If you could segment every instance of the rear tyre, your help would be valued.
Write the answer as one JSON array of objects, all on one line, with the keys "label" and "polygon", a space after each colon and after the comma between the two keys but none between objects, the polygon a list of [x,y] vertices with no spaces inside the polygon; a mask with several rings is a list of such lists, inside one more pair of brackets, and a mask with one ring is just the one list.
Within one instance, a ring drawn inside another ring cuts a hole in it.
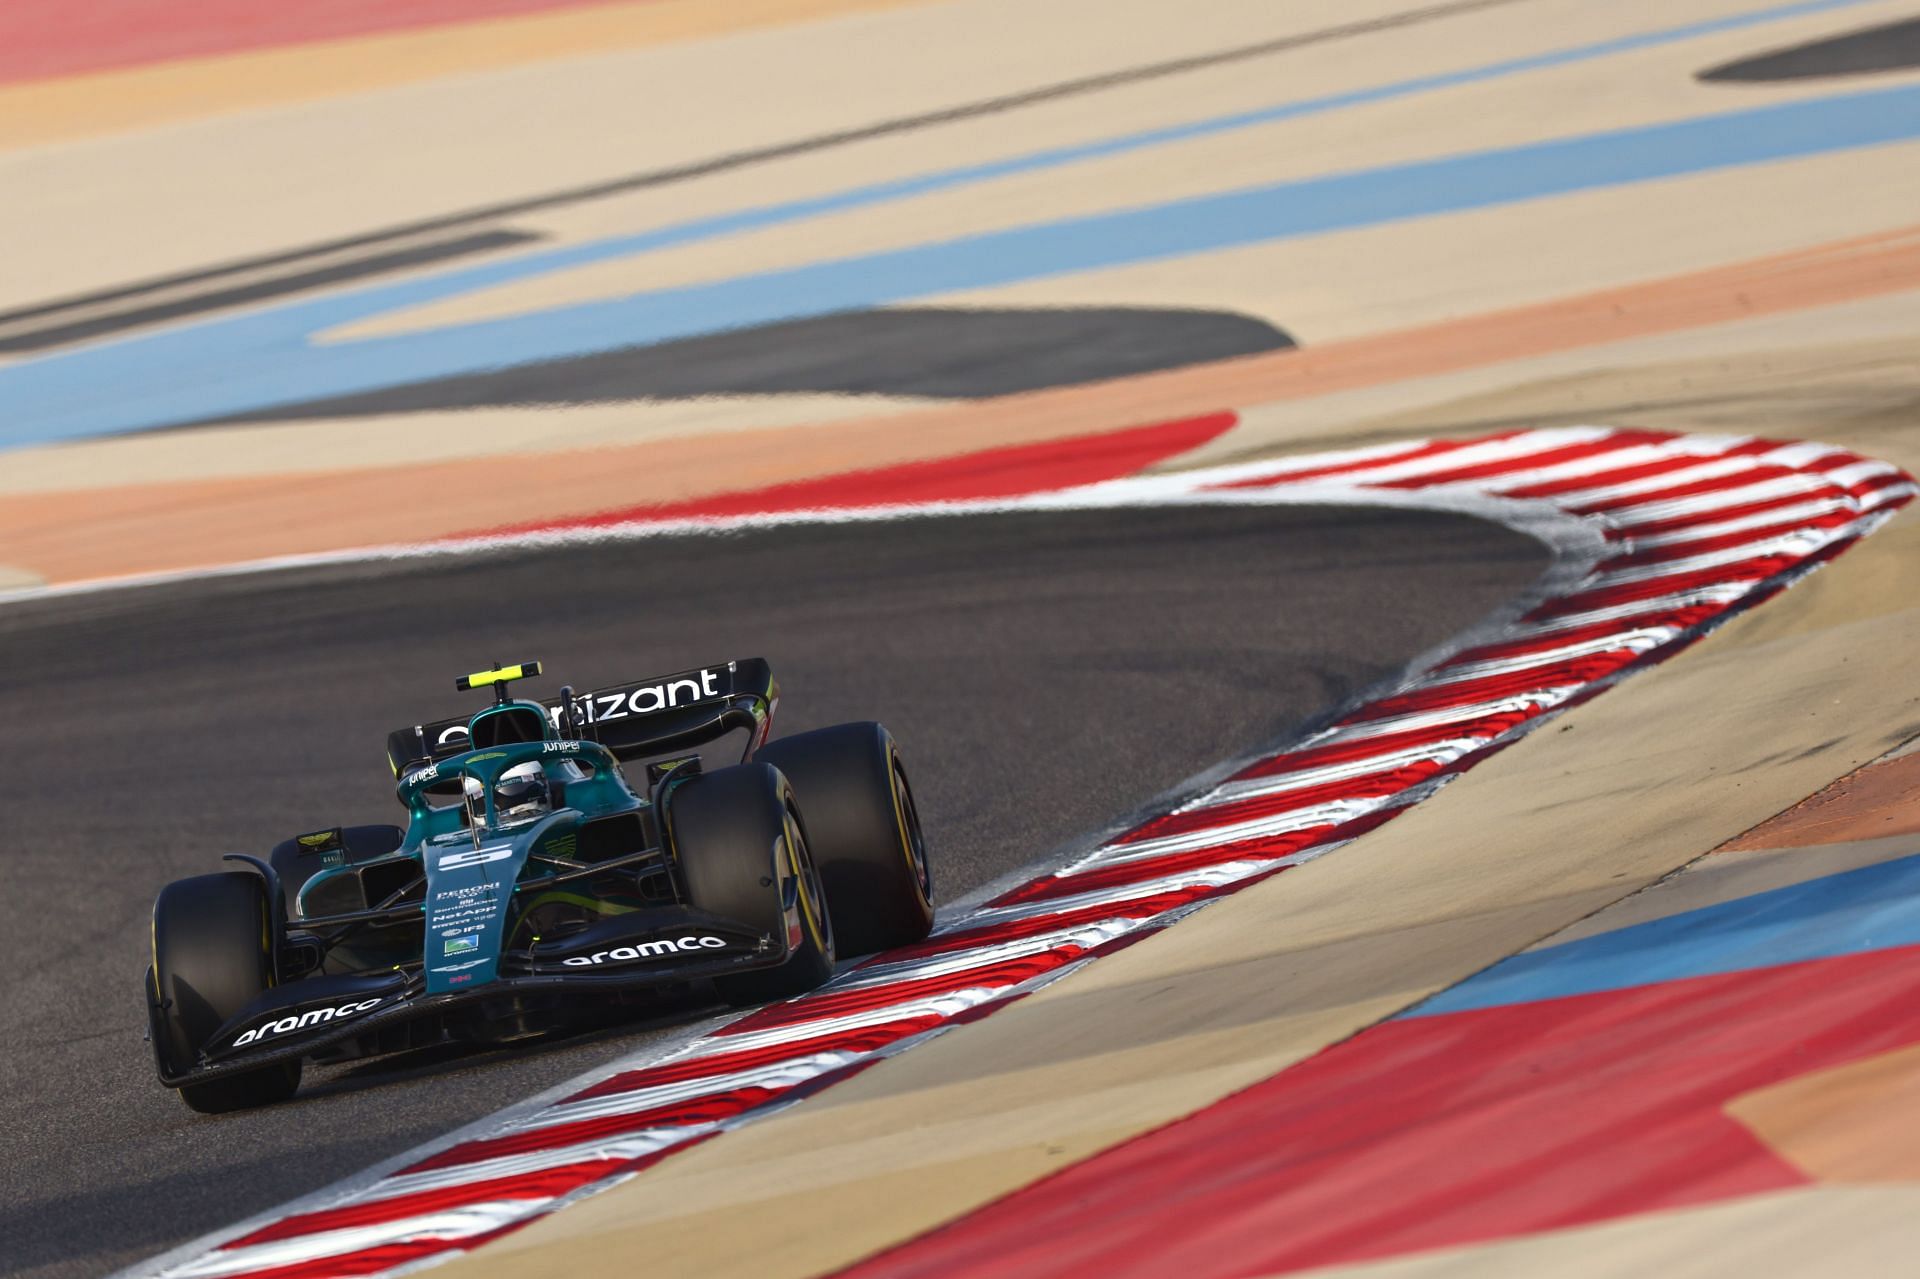
[{"label": "rear tyre", "polygon": [[[835,939],[824,895],[790,784],[775,768],[758,762],[701,774],[673,788],[667,802],[667,818],[675,853],[692,907],[741,922],[770,936],[787,938],[791,957],[779,967],[715,978],[716,990],[725,1001],[741,1006],[789,997],[815,989],[831,976],[835,960]],[[797,939],[783,899],[788,883],[794,884]]]},{"label": "rear tyre", "polygon": [[[271,986],[270,916],[264,879],[250,872],[223,872],[174,882],[162,890],[153,909],[153,966],[149,976],[154,1050],[163,1072],[181,1075],[195,1063],[214,1031]],[[295,1060],[179,1088],[183,1102],[201,1113],[222,1113],[287,1100],[297,1091],[302,1064]]]},{"label": "rear tyre", "polygon": [[758,751],[755,760],[776,766],[790,780],[806,822],[842,955],[858,955],[916,943],[929,935],[934,917],[931,876],[918,815],[896,742],[881,724],[865,722],[838,725],[779,739]]}]

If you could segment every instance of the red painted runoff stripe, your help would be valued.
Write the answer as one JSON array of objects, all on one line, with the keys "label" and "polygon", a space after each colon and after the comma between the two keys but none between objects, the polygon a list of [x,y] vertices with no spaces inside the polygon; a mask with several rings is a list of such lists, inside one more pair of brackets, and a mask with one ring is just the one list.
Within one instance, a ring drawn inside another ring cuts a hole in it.
[{"label": "red painted runoff stripe", "polygon": [[842,1279],[1160,1279],[1245,1279],[1508,1237],[1805,1184],[1806,1178],[1726,1114],[1726,1103],[1771,1084],[1920,1042],[1920,946],[1472,1011],[1388,1021],[1185,1119],[1089,1159],[841,1274]]},{"label": "red painted runoff stripe", "polygon": [[1029,444],[1002,447],[954,457],[910,463],[662,505],[636,507],[484,531],[476,536],[597,528],[650,520],[708,519],[811,510],[856,510],[868,507],[986,500],[1075,487],[1128,476],[1214,440],[1238,422],[1233,413],[1216,413],[1188,419]]},{"label": "red painted runoff stripe", "polygon": [[287,0],[8,0],[0,8],[0,83],[103,71],[159,62],[472,21],[557,9],[609,4],[616,0],[331,0],[297,3]]},{"label": "red painted runoff stripe", "polygon": [[[956,503],[1112,508],[1210,499],[1337,502],[1349,491],[1411,507],[1497,496],[1488,514],[1509,519],[1517,498],[1535,521],[1565,530],[1557,594],[1537,597],[1504,629],[1432,660],[1338,716],[1066,863],[1040,870],[916,945],[857,964],[818,992],[736,1017],[681,1048],[618,1065],[557,1101],[508,1113],[481,1136],[424,1152],[404,1168],[145,1273],[176,1279],[319,1279],[410,1269],[472,1248],[671,1155],[1017,998],[1204,905],[1375,829],[1540,722],[1689,645],[1726,617],[1765,599],[1851,545],[1915,494],[1907,476],[1849,452],[1778,441],[1692,437],[1588,427],[1527,431],[1129,479],[1129,474],[1215,437],[1236,419],[1222,414],[722,497],[645,512],[614,512],[533,531],[589,528],[595,537],[651,536],[690,519],[724,529],[778,518],[845,518],[874,506],[952,512]],[[1430,1082],[1426,1057],[1360,1062],[1337,1082],[1379,1077],[1380,1112],[1311,1105],[1285,1087],[1269,1098],[1291,1119],[1264,1158],[1240,1147],[1192,1184],[1219,1198],[1179,1200],[1162,1181],[1110,1192],[1102,1172],[1088,1201],[1187,1243],[1177,1257],[1151,1240],[1126,1249],[1063,1230],[1055,1250],[1032,1214],[990,1218],[995,1245],[976,1247],[970,1222],[955,1249],[895,1254],[884,1262],[983,1273],[1200,1270],[1221,1256],[1279,1263],[1332,1255],[1370,1231],[1468,1233],[1497,1213],[1477,1208],[1477,1189],[1406,1212],[1370,1188],[1398,1165],[1343,1158],[1349,1139],[1396,1129],[1447,1075],[1442,1051]],[[1265,1194],[1285,1176],[1315,1189],[1298,1221],[1236,1215],[1236,1168]],[[1537,1168],[1473,1185],[1520,1203]],[[1228,1251],[1184,1235],[1219,1214]],[[1492,1159],[1501,1144],[1484,1136],[1476,1152]],[[1426,1158],[1416,1143],[1393,1157]],[[1189,1168],[1182,1150],[1164,1166]]]}]

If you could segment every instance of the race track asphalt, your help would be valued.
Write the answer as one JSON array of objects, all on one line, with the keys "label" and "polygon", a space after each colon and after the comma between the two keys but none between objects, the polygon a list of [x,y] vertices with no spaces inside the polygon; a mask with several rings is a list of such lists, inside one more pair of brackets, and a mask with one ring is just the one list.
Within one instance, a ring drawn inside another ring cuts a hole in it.
[{"label": "race track asphalt", "polygon": [[945,900],[1081,841],[1201,770],[1283,734],[1475,621],[1545,567],[1545,550],[1516,534],[1463,517],[1370,510],[1185,508],[855,524],[307,570],[23,603],[0,609],[0,884],[0,959],[7,1026],[0,1047],[11,1104],[0,1140],[0,1273],[40,1277],[99,1275],[342,1177],[625,1053],[701,1012],[511,1051],[433,1051],[361,1067],[314,1070],[294,1103],[225,1119],[194,1116],[153,1080],[139,989],[151,899],[166,880],[217,868],[222,851],[257,851],[297,830],[398,816],[382,751],[385,730],[462,710],[451,677],[494,660],[543,659],[552,675],[535,688],[611,682],[735,656],[766,655],[784,684],[779,726],[787,732],[852,718],[881,718],[904,744]]}]

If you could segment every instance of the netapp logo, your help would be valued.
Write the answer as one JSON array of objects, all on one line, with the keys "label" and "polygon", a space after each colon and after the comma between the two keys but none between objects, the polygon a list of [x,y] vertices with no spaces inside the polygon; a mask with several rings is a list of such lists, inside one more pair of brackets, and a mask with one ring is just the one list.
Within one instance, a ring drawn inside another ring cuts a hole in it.
[{"label": "netapp logo", "polygon": [[727,944],[722,938],[707,936],[685,936],[675,939],[639,943],[629,946],[622,946],[585,956],[568,957],[561,962],[568,966],[594,966],[607,962],[628,962],[701,949],[724,949]]},{"label": "netapp logo", "polygon": [[234,1042],[233,1047],[241,1047],[269,1037],[311,1028],[334,1020],[370,1010],[383,1002],[380,997],[334,1007],[315,1009],[296,1015],[290,1015],[265,1024],[243,1033]]}]

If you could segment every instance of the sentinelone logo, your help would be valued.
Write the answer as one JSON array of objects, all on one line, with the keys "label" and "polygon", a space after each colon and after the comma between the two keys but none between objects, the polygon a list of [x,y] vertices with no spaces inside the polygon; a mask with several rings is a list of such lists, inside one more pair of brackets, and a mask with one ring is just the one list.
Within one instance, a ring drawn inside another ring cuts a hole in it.
[{"label": "sentinelone logo", "polygon": [[561,962],[568,966],[593,966],[608,962],[625,962],[702,949],[723,949],[727,944],[722,938],[710,936],[690,936],[623,946],[585,956],[568,957]]},{"label": "sentinelone logo", "polygon": [[265,1038],[310,1028],[334,1020],[370,1010],[383,1001],[378,997],[335,1007],[316,1009],[278,1019],[245,1032],[234,1041],[233,1047],[241,1047]]}]

